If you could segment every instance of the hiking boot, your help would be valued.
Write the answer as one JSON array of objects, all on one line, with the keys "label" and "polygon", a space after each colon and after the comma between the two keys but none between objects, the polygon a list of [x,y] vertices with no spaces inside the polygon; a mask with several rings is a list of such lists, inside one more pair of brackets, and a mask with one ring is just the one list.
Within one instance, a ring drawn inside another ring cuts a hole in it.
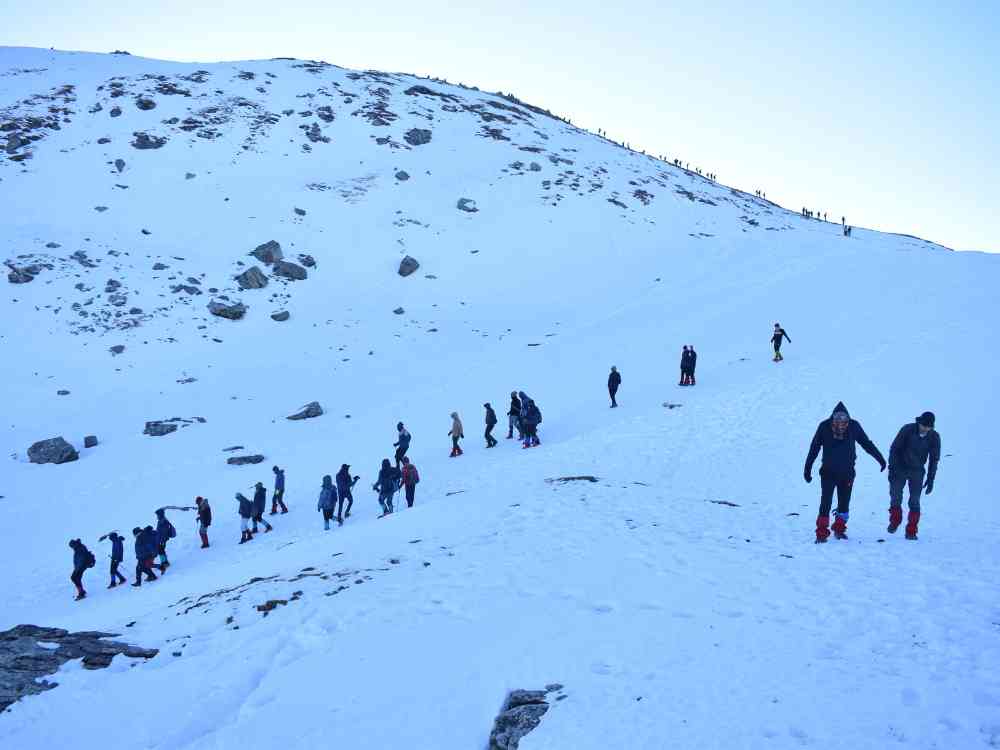
[{"label": "hiking boot", "polygon": [[910,511],[908,514],[905,532],[906,539],[911,540],[916,540],[917,538],[918,526],[920,518],[920,512]]},{"label": "hiking boot", "polygon": [[816,528],[816,543],[825,543],[830,535],[829,522],[829,515],[821,515],[817,517]]},{"label": "hiking boot", "polygon": [[902,522],[902,507],[890,507],[889,512],[889,523],[887,527],[887,533],[895,533],[901,524]]},{"label": "hiking boot", "polygon": [[82,599],[86,598],[86,592],[84,591],[80,591],[75,598],[76,601],[82,600]]},{"label": "hiking boot", "polygon": [[137,581],[131,584],[132,587],[141,587],[141,580],[137,580]]},{"label": "hiking boot", "polygon": [[835,520],[832,526],[832,530],[836,539],[841,540],[847,540],[846,530],[848,515],[847,513],[837,513],[835,516]]},{"label": "hiking boot", "polygon": [[115,582],[117,581],[112,581],[107,588],[110,589],[115,588],[118,584]]}]

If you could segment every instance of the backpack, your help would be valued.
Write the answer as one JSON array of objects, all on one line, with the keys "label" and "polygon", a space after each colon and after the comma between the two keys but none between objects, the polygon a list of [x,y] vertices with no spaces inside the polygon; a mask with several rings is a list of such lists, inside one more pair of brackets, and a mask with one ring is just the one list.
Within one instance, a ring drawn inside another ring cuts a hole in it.
[{"label": "backpack", "polygon": [[409,479],[412,484],[416,485],[420,480],[418,471],[415,465],[411,464],[408,464],[405,471],[406,475],[405,479]]},{"label": "backpack", "polygon": [[540,410],[536,403],[532,401],[531,412],[537,425],[542,423],[542,415]]},{"label": "backpack", "polygon": [[86,552],[85,567],[90,568],[94,567],[96,563],[96,559],[94,554],[89,549],[85,550],[85,554]]},{"label": "backpack", "polygon": [[168,528],[167,531],[167,538],[171,539],[176,537],[176,530],[171,522],[167,521]]}]

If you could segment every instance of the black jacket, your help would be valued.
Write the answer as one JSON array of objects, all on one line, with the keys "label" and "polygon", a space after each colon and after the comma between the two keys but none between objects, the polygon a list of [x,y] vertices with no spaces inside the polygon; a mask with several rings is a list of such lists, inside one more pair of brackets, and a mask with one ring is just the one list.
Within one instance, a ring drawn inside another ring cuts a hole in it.
[{"label": "black jacket", "polygon": [[774,345],[780,345],[783,338],[790,343],[792,342],[783,328],[779,328],[773,335],[771,340]]},{"label": "black jacket", "polygon": [[490,407],[486,407],[485,424],[488,426],[493,426],[497,424],[497,417],[494,410]]},{"label": "black jacket", "polygon": [[405,453],[409,448],[411,437],[410,433],[405,429],[398,433],[398,439],[397,443],[393,443],[394,447],[398,447],[401,452]]},{"label": "black jacket", "polygon": [[254,514],[263,514],[266,508],[266,490],[263,485],[256,486],[253,501],[253,510]]},{"label": "black jacket", "polygon": [[380,493],[385,496],[393,494],[397,491],[401,478],[401,471],[393,466],[382,467],[379,473],[378,479],[374,486]]},{"label": "black jacket", "polygon": [[89,551],[83,543],[75,539],[71,544],[74,553],[73,556],[73,561],[74,569],[78,570],[87,568],[88,566],[90,555]]},{"label": "black jacket", "polygon": [[520,400],[516,396],[511,396],[511,401],[510,408],[507,414],[517,417],[520,415],[521,408],[521,404]]},{"label": "black jacket", "polygon": [[935,478],[941,450],[940,437],[936,431],[931,429],[924,438],[920,437],[918,424],[914,422],[903,426],[894,440],[891,446],[889,458],[889,466],[890,472],[898,470],[923,470],[924,464],[930,459],[927,471],[927,477],[931,482]]},{"label": "black jacket", "polygon": [[[885,460],[878,449],[868,437],[859,422],[850,418],[844,437],[839,439],[834,435],[831,418],[820,423],[812,440],[805,464],[805,473],[809,474],[821,449],[823,454],[820,472],[835,475],[845,475],[853,472],[857,457],[856,442],[881,465],[885,465]],[[832,413],[840,411],[848,413],[842,402],[838,402]]]},{"label": "black jacket", "polygon": [[109,538],[112,543],[111,559],[114,561],[121,562],[124,558],[124,551],[123,538],[117,534],[112,534]]},{"label": "black jacket", "polygon": [[343,468],[336,474],[336,483],[339,496],[343,498],[343,497],[351,495],[351,490],[355,483],[347,469]]},{"label": "black jacket", "polygon": [[212,519],[212,515],[210,506],[207,500],[203,500],[200,506],[198,506],[198,519],[205,527],[210,526]]},{"label": "black jacket", "polygon": [[611,390],[617,390],[621,383],[621,377],[620,373],[616,371],[612,371],[609,375],[608,380],[608,388]]}]

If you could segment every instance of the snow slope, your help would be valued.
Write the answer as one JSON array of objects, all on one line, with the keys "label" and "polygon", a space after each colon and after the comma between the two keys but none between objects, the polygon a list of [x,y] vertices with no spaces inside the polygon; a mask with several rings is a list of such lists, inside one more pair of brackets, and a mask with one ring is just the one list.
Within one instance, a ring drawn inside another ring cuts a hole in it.
[{"label": "snow slope", "polygon": [[[30,284],[3,284],[0,342],[6,388],[0,553],[6,597],[0,629],[19,623],[121,632],[133,643],[162,649],[156,660],[94,672],[67,665],[56,689],[16,704],[0,718],[0,745],[104,747],[110,733],[144,748],[367,746],[433,748],[483,747],[506,690],[563,683],[566,693],[520,747],[973,748],[1000,745],[1000,704],[995,497],[1000,486],[1000,457],[990,419],[998,410],[997,257],[948,251],[931,243],[811,220],[605,141],[516,101],[435,81],[287,60],[191,65],[117,56],[2,48],[0,60],[0,127],[26,141],[0,162],[5,260],[42,267]],[[886,534],[886,476],[862,453],[847,543],[812,544],[818,487],[801,482],[802,462],[815,426],[841,398],[885,453],[897,429],[926,408],[936,411],[945,453],[916,544]],[[192,518],[176,512],[170,572],[154,585],[105,592],[103,532],[152,522],[156,506],[189,504],[200,493],[213,503],[212,549],[199,551]],[[378,521],[370,485],[402,419],[414,435],[410,454],[422,472],[416,507]],[[511,389],[525,389],[544,410],[540,449],[480,448],[483,401],[504,412]],[[289,513],[268,534],[240,547],[234,494],[269,476],[274,462],[287,468]],[[271,238],[316,260],[308,279],[240,292],[232,277],[256,262],[247,253]],[[362,476],[351,521],[325,534],[314,508],[321,477],[345,461]],[[84,602],[72,602],[68,539],[79,535],[99,556]],[[31,442],[62,434],[82,451],[80,461],[56,466],[27,463]],[[678,350],[689,342],[700,352],[697,388],[676,388]],[[223,295],[250,307],[241,322],[210,316],[205,305]],[[147,419],[204,418],[162,438],[142,435]],[[447,459],[452,410],[466,421],[466,455]],[[784,364],[772,364],[768,339],[775,319],[790,331]],[[608,411],[604,381],[612,363],[622,371],[621,410]],[[268,456],[257,467],[226,466],[233,444]],[[284,417],[314,399],[327,411],[318,419],[290,423]],[[135,149],[135,132],[168,139],[159,149]],[[405,253],[422,263],[408,279],[395,272]],[[430,130],[430,142],[410,145],[412,130]],[[546,482],[588,473],[599,482]],[[151,96],[156,108],[139,110],[136,96]],[[99,447],[82,449],[85,434],[99,435]],[[286,599],[265,617],[255,606]]]}]

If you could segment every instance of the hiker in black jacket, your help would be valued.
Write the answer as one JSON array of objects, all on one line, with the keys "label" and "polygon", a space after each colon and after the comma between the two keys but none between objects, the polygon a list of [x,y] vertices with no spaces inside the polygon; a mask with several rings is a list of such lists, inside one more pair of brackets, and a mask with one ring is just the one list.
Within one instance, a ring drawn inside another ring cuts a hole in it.
[{"label": "hiker in black jacket", "polygon": [[783,360],[783,357],[780,351],[783,339],[791,343],[791,341],[784,329],[777,323],[774,324],[774,331],[771,340],[774,350],[774,356],[773,361],[778,362]]},{"label": "hiker in black jacket", "polygon": [[691,386],[696,385],[695,377],[695,373],[697,361],[697,354],[692,345],[688,345],[687,350],[688,350],[687,369],[687,384]]},{"label": "hiker in black jacket", "polygon": [[512,391],[511,396],[510,407],[508,413],[509,429],[507,439],[512,439],[515,427],[518,432],[518,440],[523,440],[523,435],[520,422],[521,403],[516,391]]},{"label": "hiker in black jacket", "polygon": [[498,442],[491,434],[498,421],[494,410],[490,403],[488,402],[483,405],[486,411],[485,416],[485,432],[484,436],[486,441],[486,448],[493,448]]},{"label": "hiker in black jacket", "polygon": [[397,425],[398,439],[392,446],[396,448],[395,455],[395,464],[398,469],[401,463],[402,458],[406,455],[411,441],[411,435],[406,429],[403,423],[400,421]]},{"label": "hiker in black jacket", "polygon": [[621,383],[621,376],[616,367],[612,365],[608,380],[608,389],[611,400],[611,408],[617,408],[616,395]]},{"label": "hiker in black jacket", "polygon": [[[913,422],[902,427],[891,445],[888,467],[888,476],[890,491],[890,500],[888,533],[895,533],[902,521],[902,499],[904,486],[909,485],[909,511],[905,531],[906,539],[916,540],[921,510],[920,502],[922,490],[926,489],[928,496],[932,493],[941,452],[940,436],[935,429],[935,415],[929,411],[924,413]],[[929,460],[925,481],[924,466]]]},{"label": "hiker in black jacket", "polygon": [[111,532],[107,537],[112,543],[110,570],[111,579],[108,588],[113,588],[120,584],[127,584],[127,578],[120,573],[118,568],[124,557],[124,538],[116,532]]},{"label": "hiker in black jacket", "polygon": [[682,386],[687,386],[688,349],[688,345],[683,345],[680,363],[680,371],[681,375],[679,385]]},{"label": "hiker in black jacket", "polygon": [[73,571],[70,577],[77,590],[76,600],[80,600],[88,596],[82,585],[83,574],[86,570],[94,565],[94,557],[92,552],[84,545],[80,539],[74,539],[69,542],[69,546],[73,551]]},{"label": "hiker in black jacket", "polygon": [[[349,471],[350,466],[343,463],[336,476],[336,481],[338,496],[338,511],[337,518],[339,526],[343,524],[343,519],[350,516],[351,510],[353,503],[352,489],[359,479],[357,475],[352,478]],[[345,498],[348,502],[346,513],[344,511],[344,504]]]},{"label": "hiker in black jacket", "polygon": [[845,539],[851,495],[855,478],[856,442],[879,463],[881,472],[886,469],[886,461],[878,449],[867,436],[860,423],[852,419],[842,402],[838,402],[830,418],[820,423],[812,440],[804,468],[804,478],[807,483],[812,481],[811,469],[821,449],[823,456],[820,470],[821,484],[821,500],[816,529],[816,543],[826,542],[830,534],[829,517],[834,489],[838,500],[835,520],[832,529],[837,539]]},{"label": "hiker in black jacket", "polygon": [[262,524],[265,528],[265,533],[272,531],[273,528],[269,522],[263,518],[266,507],[266,490],[262,482],[257,482],[255,486],[255,491],[253,501],[252,534],[258,533],[258,523]]},{"label": "hiker in black jacket", "polygon": [[136,587],[141,586],[143,573],[145,574],[147,582],[156,581],[157,577],[152,571],[152,564],[158,548],[156,533],[151,525],[144,528],[134,527],[133,534],[135,545],[134,549],[137,563],[136,568],[136,580],[131,586]]},{"label": "hiker in black jacket", "polygon": [[199,535],[202,543],[200,548],[209,548],[209,542],[207,533],[212,521],[212,515],[211,508],[207,499],[200,496],[196,497],[197,517],[199,528]]}]

